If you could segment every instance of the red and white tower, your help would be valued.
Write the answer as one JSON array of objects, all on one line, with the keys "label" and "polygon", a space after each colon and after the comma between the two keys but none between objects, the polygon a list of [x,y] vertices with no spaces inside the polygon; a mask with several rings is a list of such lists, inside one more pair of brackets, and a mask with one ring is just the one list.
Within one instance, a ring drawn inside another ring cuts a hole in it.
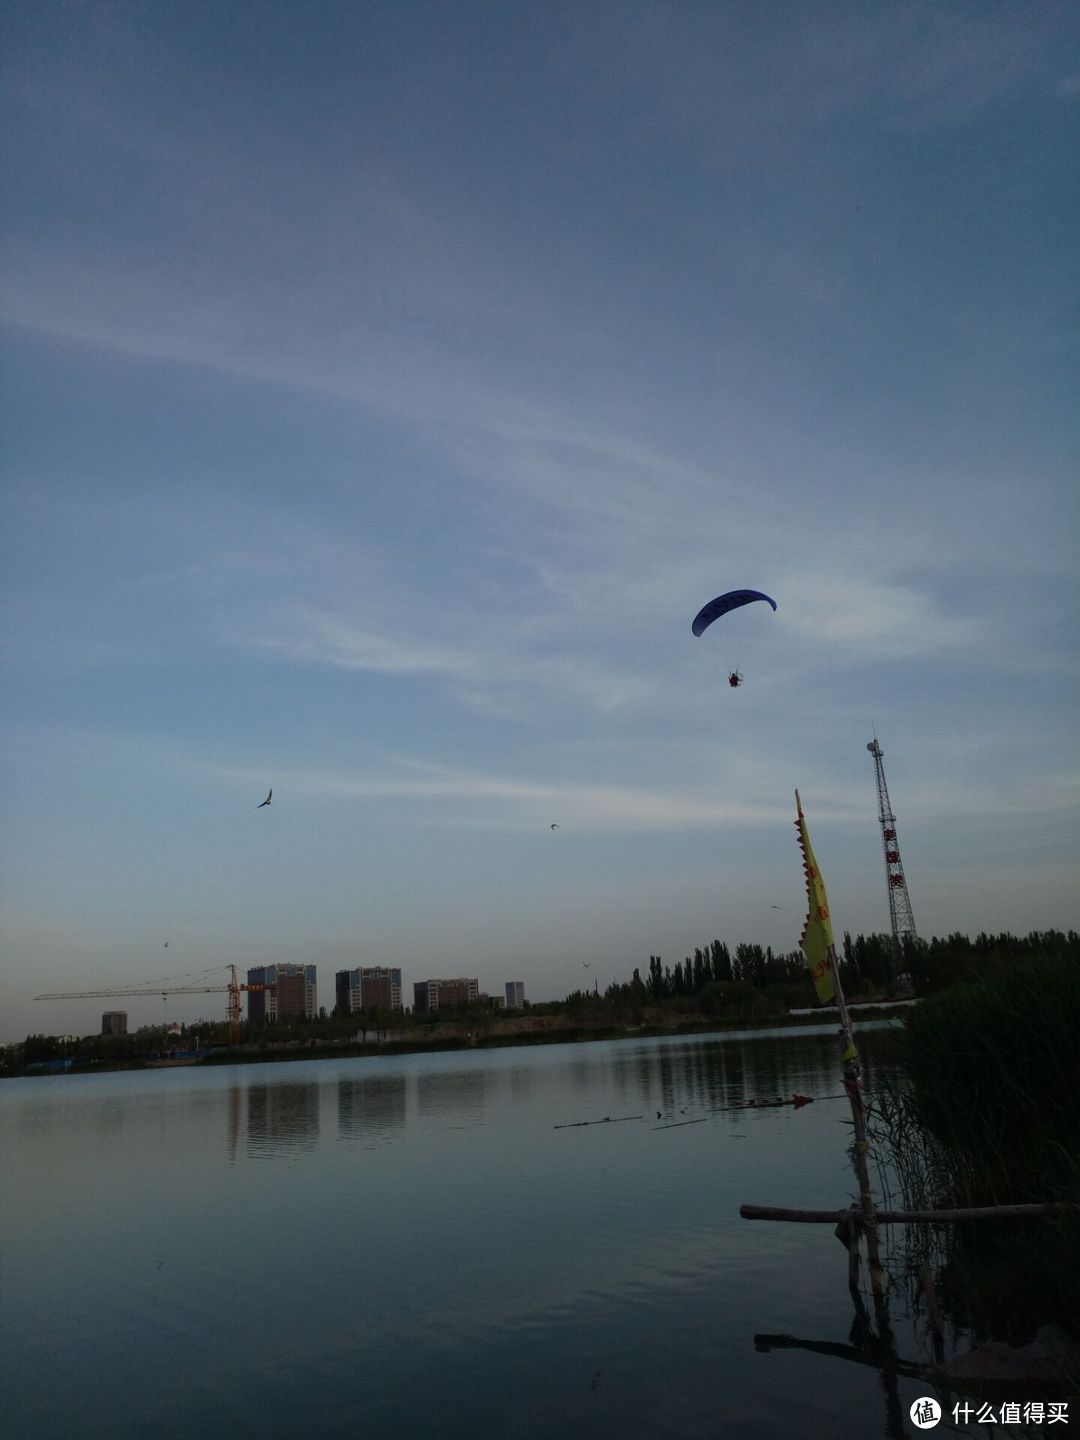
[{"label": "red and white tower", "polygon": [[892,812],[883,768],[883,753],[876,737],[866,746],[874,759],[887,882],[891,925],[896,960],[899,965],[902,959],[904,939],[917,937],[910,898],[904,874],[897,837],[895,816]]}]

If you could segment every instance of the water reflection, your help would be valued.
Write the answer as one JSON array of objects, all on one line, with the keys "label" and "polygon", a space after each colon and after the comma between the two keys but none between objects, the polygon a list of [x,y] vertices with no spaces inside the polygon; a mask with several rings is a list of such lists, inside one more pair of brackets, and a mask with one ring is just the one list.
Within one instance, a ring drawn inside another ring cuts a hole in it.
[{"label": "water reflection", "polygon": [[[7,1153],[0,1295],[0,1383],[18,1435],[80,1435],[83,1440],[140,1440],[148,1415],[167,1414],[169,1432],[204,1430],[209,1405],[223,1434],[289,1440],[309,1429],[329,1440],[361,1432],[370,1440],[505,1436],[507,1395],[513,1396],[515,1440],[604,1429],[626,1440],[677,1440],[716,1434],[787,1440],[796,1414],[805,1440],[836,1436],[839,1378],[847,1433],[878,1435],[889,1352],[852,1332],[842,1249],[826,1229],[752,1226],[739,1219],[740,1203],[842,1204],[851,1184],[839,1106],[724,1111],[750,1097],[802,1090],[820,1099],[839,1086],[834,1036],[684,1037],[565,1047],[123,1075],[0,1087],[0,1149]],[[265,1226],[222,1224],[222,1216],[273,1214],[279,1263],[268,1264]],[[295,1329],[301,1316],[302,1350],[284,1367],[265,1335]],[[238,1395],[231,1361],[240,1346],[253,1379]],[[919,1393],[901,1363],[893,1368],[904,1406]],[[655,1135],[657,1109],[689,1127]],[[902,1306],[897,1354],[915,1354]],[[625,1122],[556,1132],[557,1124],[602,1121],[605,1115]],[[797,1349],[770,1342],[778,1334],[813,1337]],[[125,1257],[125,1285],[112,1285],[117,1253]],[[176,1355],[197,1381],[176,1385]],[[755,1330],[777,1354],[751,1348]],[[54,1385],[58,1355],[66,1366],[64,1386]]]},{"label": "water reflection", "polygon": [[727,1111],[755,1098],[789,1098],[795,1090],[819,1096],[839,1089],[840,1066],[837,1062],[835,1086],[828,1071],[823,1085],[822,1060],[829,1047],[828,1037],[795,1035],[780,1046],[753,1038],[689,1039],[685,1043],[659,1042],[626,1049],[614,1046],[605,1054],[595,1054],[569,1066],[573,1087],[585,1104],[592,1094],[603,1094],[606,1103],[615,1100],[629,1108],[675,1115]]},{"label": "water reflection", "polygon": [[362,1079],[340,1078],[337,1087],[338,1136],[342,1140],[360,1139],[372,1147],[375,1142],[386,1142],[404,1129],[406,1122],[406,1080],[403,1074],[382,1077],[366,1077]]},{"label": "water reflection", "polygon": [[227,1153],[230,1166],[235,1162],[239,1144],[241,1117],[242,1087],[237,1084],[232,1084],[229,1088],[227,1100]]},{"label": "water reflection", "polygon": [[510,1100],[516,1104],[523,1104],[531,1100],[535,1093],[536,1087],[536,1071],[531,1067],[516,1065],[507,1073],[506,1082],[509,1086]]},{"label": "water reflection", "polygon": [[314,1149],[318,1142],[319,1128],[319,1085],[313,1081],[304,1083],[259,1084],[249,1087],[247,1098],[247,1151],[249,1155],[260,1156],[287,1148]]},{"label": "water reflection", "polygon": [[449,1121],[461,1125],[481,1125],[484,1120],[486,1090],[492,1071],[481,1069],[471,1069],[419,1075],[417,1085],[417,1114],[421,1121]]}]

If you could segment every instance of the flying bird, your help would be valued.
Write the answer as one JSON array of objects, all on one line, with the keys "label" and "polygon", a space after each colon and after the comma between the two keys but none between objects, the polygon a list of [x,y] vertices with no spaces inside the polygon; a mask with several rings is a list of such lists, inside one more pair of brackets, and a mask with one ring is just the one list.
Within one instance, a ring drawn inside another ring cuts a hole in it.
[{"label": "flying bird", "polygon": [[271,804],[272,794],[272,788],[271,788],[265,801],[254,808],[263,808]]},{"label": "flying bird", "polygon": [[556,830],[560,828],[559,824],[553,823],[550,825],[551,830]]},{"label": "flying bird", "polygon": [[776,910],[780,910],[784,907],[774,904],[769,907]]}]

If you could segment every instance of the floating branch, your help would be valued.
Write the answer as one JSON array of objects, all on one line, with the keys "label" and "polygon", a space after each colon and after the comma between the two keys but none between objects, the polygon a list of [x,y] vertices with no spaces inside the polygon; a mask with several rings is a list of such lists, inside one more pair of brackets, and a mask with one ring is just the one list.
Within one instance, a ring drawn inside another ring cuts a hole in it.
[{"label": "floating branch", "polygon": [[620,1123],[630,1120],[641,1120],[645,1116],[639,1115],[627,1117],[604,1117],[600,1120],[564,1123],[553,1126],[553,1129],[570,1128],[580,1128],[586,1126],[601,1124]]}]

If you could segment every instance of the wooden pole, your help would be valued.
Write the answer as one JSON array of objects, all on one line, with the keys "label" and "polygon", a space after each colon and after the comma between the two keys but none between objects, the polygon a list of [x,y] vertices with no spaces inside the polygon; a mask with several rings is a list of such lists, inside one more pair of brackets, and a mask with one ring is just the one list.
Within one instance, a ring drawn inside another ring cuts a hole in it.
[{"label": "wooden pole", "polygon": [[884,1301],[884,1289],[878,1237],[876,1212],[871,1192],[867,1162],[868,1146],[862,1085],[862,1070],[854,1040],[850,1017],[841,984],[835,946],[830,944],[827,954],[835,992],[835,1001],[841,1021],[841,1032],[844,1043],[843,1056],[843,1084],[851,1105],[854,1135],[852,1154],[860,1194],[861,1218],[865,1227],[871,1283],[876,1304]]},{"label": "wooden pole", "polygon": [[[1028,1218],[1043,1217],[1080,1210],[1080,1206],[1069,1202],[1050,1202],[924,1211],[877,1211],[875,1216],[877,1224],[909,1223],[947,1223],[966,1220]],[[825,1211],[782,1207],[768,1207],[745,1204],[740,1207],[740,1216],[745,1219],[803,1223],[838,1224],[847,1220],[851,1213],[851,1208]]]}]

